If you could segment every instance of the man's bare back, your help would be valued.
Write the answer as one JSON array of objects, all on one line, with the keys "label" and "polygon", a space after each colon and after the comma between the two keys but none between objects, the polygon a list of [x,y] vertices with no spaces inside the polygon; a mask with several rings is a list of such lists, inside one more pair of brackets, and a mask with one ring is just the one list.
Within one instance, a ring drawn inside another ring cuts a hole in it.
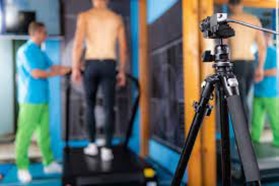
[{"label": "man's bare back", "polygon": [[[251,50],[253,45],[257,42],[259,35],[256,34],[258,34],[262,35],[262,33],[257,33],[260,32],[237,24],[231,24],[231,27],[235,30],[236,36],[229,39],[229,44],[231,48],[231,59],[234,60],[247,60],[249,61],[254,60],[254,55]],[[244,13],[235,14],[230,17],[231,18],[237,20],[243,21],[257,26],[261,26],[261,24],[257,17],[254,16],[243,12]]]},{"label": "man's bare back", "polygon": [[116,59],[117,55],[116,54],[116,43],[118,36],[119,30],[123,29],[124,25],[121,17],[115,13],[108,9],[98,9],[94,8],[90,10],[82,13],[78,16],[78,28],[76,32],[75,44],[79,51],[81,46],[82,49],[84,46],[80,44],[85,41],[86,47],[86,54],[85,59]]},{"label": "man's bare back", "polygon": [[[80,70],[81,66],[81,57],[83,53],[84,46],[86,46],[85,60],[112,60],[116,61],[117,56],[119,56],[118,74],[117,78],[119,86],[124,86],[126,81],[125,74],[125,69],[127,58],[127,48],[125,26],[121,17],[109,9],[108,6],[109,0],[92,0],[93,7],[92,9],[82,13],[78,15],[77,27],[75,35],[73,50],[73,66],[72,64],[73,78],[74,82],[80,82],[81,78]],[[119,55],[116,54],[116,46],[117,42],[119,47]]]}]

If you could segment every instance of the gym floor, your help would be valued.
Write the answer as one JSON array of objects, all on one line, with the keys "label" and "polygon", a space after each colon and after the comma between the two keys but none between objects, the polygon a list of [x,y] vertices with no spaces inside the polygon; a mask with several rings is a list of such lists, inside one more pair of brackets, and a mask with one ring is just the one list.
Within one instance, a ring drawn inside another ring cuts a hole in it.
[{"label": "gym floor", "polygon": [[[61,186],[61,175],[45,175],[43,172],[42,164],[38,163],[32,163],[30,166],[30,171],[34,179],[33,180],[30,184],[26,185],[27,184],[22,184],[18,182],[16,174],[17,174],[17,170],[14,164],[1,164],[0,167],[0,173],[4,175],[4,179],[0,181],[0,186],[19,186],[23,185],[28,186]],[[171,182],[172,176],[169,172],[162,168],[157,164],[151,161],[149,161],[153,166],[155,168],[158,175],[159,183],[160,186],[169,186]],[[264,186],[278,186],[279,182],[275,182],[277,183],[266,183],[262,185]],[[221,180],[218,180],[218,186],[221,186]],[[238,185],[242,185],[244,184],[240,184]],[[233,185],[237,186],[236,184]]]}]

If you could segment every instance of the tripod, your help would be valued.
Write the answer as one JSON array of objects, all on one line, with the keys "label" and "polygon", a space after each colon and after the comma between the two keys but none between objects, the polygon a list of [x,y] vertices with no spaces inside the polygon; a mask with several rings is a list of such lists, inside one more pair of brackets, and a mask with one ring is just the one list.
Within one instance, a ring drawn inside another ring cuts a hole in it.
[{"label": "tripod", "polygon": [[203,62],[211,62],[215,61],[213,68],[215,68],[215,73],[207,77],[203,83],[201,96],[199,102],[194,103],[195,114],[186,140],[182,152],[174,177],[172,181],[172,186],[176,186],[180,185],[181,181],[189,160],[195,141],[202,123],[205,116],[209,116],[213,107],[208,103],[213,96],[214,89],[216,89],[218,97],[218,105],[220,113],[221,133],[221,150],[222,172],[222,186],[231,186],[230,144],[229,133],[229,113],[232,121],[239,155],[247,185],[261,186],[259,169],[249,133],[247,120],[245,116],[239,93],[238,82],[233,72],[233,65],[230,61],[230,54],[229,47],[223,43],[223,39],[233,37],[235,33],[228,23],[235,23],[247,27],[269,33],[279,35],[278,32],[253,25],[238,20],[228,19],[227,14],[223,13],[217,13],[210,17],[208,17],[201,22],[200,29],[202,31],[205,38],[218,39],[219,43],[215,48],[215,53],[213,56],[210,51],[205,51],[203,58]]},{"label": "tripod", "polygon": [[223,39],[220,39],[220,44],[215,47],[215,55],[211,55],[209,51],[205,52],[203,59],[204,62],[210,62],[215,60],[214,67],[216,71],[213,75],[208,76],[203,83],[201,96],[199,102],[194,102],[195,115],[187,138],[172,182],[172,186],[179,186],[186,168],[197,136],[202,123],[205,116],[209,116],[213,107],[208,104],[213,95],[214,90],[215,88],[218,96],[218,105],[220,113],[221,131],[221,142],[222,150],[221,154],[222,164],[222,186],[231,186],[230,148],[229,129],[229,112],[231,117],[240,159],[242,163],[244,173],[246,180],[249,185],[261,185],[259,170],[249,133],[247,121],[239,94],[238,82],[232,70],[233,65],[229,60],[229,47],[223,44]]}]

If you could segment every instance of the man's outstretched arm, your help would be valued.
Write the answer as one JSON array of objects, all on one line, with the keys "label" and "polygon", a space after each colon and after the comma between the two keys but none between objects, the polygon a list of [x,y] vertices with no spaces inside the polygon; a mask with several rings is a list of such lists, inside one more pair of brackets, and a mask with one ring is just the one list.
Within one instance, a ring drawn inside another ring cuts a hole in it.
[{"label": "man's outstretched arm", "polygon": [[65,67],[66,68],[62,67],[64,68],[59,68],[59,70],[57,69],[51,69],[50,71],[46,71],[38,69],[35,69],[31,71],[31,75],[32,77],[37,79],[41,78],[45,79],[43,78],[47,78],[55,76],[64,75],[69,72],[69,69]]}]

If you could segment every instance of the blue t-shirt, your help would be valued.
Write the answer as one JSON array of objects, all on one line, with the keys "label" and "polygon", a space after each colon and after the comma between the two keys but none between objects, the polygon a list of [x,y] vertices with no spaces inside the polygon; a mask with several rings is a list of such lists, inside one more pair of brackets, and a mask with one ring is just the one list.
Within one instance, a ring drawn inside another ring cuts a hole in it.
[{"label": "blue t-shirt", "polygon": [[18,102],[20,103],[43,104],[48,103],[49,96],[49,92],[48,79],[39,78],[37,79],[31,76],[31,72],[35,69],[42,70],[48,70],[52,66],[52,62],[46,54],[46,53],[42,51],[40,47],[36,44],[33,41],[29,40],[22,46],[18,50],[16,58],[17,62],[18,86]]},{"label": "blue t-shirt", "polygon": [[[260,82],[255,84],[254,95],[257,97],[265,97],[270,98],[279,96],[278,95],[278,76],[265,76],[263,80],[263,81]],[[277,68],[277,57],[276,48],[273,46],[269,46],[267,49],[266,58],[264,66],[264,70],[268,70],[272,69]]]}]

